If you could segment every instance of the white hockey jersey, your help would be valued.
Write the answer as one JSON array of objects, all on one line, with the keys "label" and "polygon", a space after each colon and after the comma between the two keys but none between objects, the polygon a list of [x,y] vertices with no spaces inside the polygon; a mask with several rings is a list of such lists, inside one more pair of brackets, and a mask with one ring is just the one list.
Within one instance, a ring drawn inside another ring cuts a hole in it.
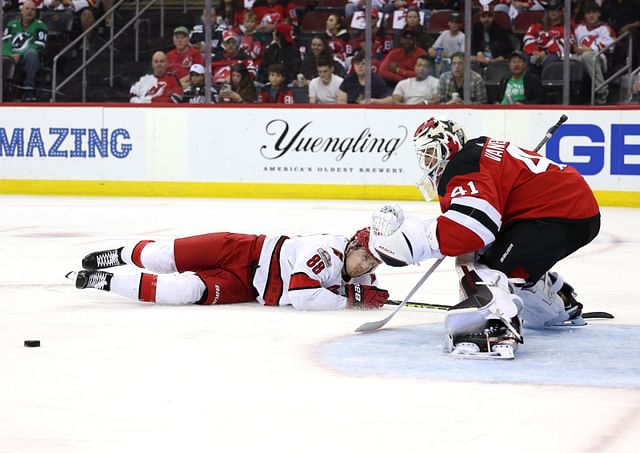
[{"label": "white hockey jersey", "polygon": [[350,283],[374,285],[376,281],[375,274],[370,273],[345,281],[342,274],[345,258],[345,249],[349,240],[345,236],[328,235],[299,236],[288,238],[284,236],[274,237],[266,237],[260,254],[259,265],[253,280],[253,285],[258,292],[257,301],[265,305],[291,305],[300,310],[331,310],[347,308],[347,299],[344,295],[344,285]]},{"label": "white hockey jersey", "polygon": [[[614,41],[615,33],[609,25],[603,23],[591,29],[584,23],[582,23],[575,28],[575,38],[578,46],[590,47],[595,52],[603,49]],[[614,45],[599,57],[604,63],[606,69],[606,53],[612,53],[614,49]]]}]

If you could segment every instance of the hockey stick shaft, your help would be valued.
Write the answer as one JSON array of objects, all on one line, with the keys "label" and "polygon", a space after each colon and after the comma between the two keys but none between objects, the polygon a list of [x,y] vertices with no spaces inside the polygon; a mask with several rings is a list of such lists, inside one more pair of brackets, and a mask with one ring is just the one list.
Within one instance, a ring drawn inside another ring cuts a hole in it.
[{"label": "hockey stick shaft", "polygon": [[[419,308],[441,310],[449,310],[453,307],[449,305],[435,304],[412,301],[407,301],[405,305],[407,307]],[[396,306],[401,304],[403,302],[399,300],[387,300],[386,305],[392,305]]]},{"label": "hockey stick shaft", "polygon": [[430,276],[441,263],[444,259],[444,257],[436,260],[405,298],[390,315],[383,319],[378,321],[368,322],[363,324],[355,330],[357,332],[371,332],[379,329],[389,322],[404,305],[406,305],[409,300]]},{"label": "hockey stick shaft", "polygon": [[557,123],[556,123],[550,128],[537,146],[532,150],[535,152],[539,151],[554,134],[557,130],[568,118],[564,113],[559,119]]},{"label": "hockey stick shaft", "polygon": [[[432,304],[428,303],[411,301],[407,301],[405,306],[414,308],[431,309],[445,311],[451,310],[454,306],[439,304]],[[601,311],[596,311],[592,312],[585,312],[581,315],[583,319],[615,319],[613,315],[607,312]],[[385,303],[388,305],[397,305],[401,304],[401,301],[397,300],[389,300]]]}]

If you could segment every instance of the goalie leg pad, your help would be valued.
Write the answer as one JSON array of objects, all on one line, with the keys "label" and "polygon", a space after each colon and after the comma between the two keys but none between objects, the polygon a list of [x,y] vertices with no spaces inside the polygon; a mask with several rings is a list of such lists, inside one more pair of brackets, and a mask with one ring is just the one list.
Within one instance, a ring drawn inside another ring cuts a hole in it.
[{"label": "goalie leg pad", "polygon": [[522,307],[522,302],[519,297],[511,293],[507,277],[504,273],[474,262],[473,255],[465,255],[456,259],[456,266],[461,278],[461,294],[465,299],[448,312],[445,321],[445,351],[457,355],[480,355],[501,356],[498,358],[513,358],[518,342],[523,342],[521,324],[518,314]]},{"label": "goalie leg pad", "polygon": [[[583,325],[587,323],[580,317],[582,306],[574,299],[572,288],[556,273],[545,273],[534,285],[515,289],[515,293],[522,299],[523,305],[522,316],[526,327],[536,329],[542,329],[555,326],[570,325]],[[561,296],[563,290],[566,294],[567,305]]]}]

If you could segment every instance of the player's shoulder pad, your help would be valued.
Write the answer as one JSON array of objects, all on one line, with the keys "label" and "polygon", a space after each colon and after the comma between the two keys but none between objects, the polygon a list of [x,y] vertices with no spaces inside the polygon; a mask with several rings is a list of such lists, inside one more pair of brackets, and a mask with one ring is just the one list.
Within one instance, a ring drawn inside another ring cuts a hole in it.
[{"label": "player's shoulder pad", "polygon": [[446,192],[446,188],[449,182],[453,177],[466,174],[479,172],[480,166],[480,158],[486,142],[489,138],[482,136],[468,141],[458,153],[456,153],[447,165],[438,184],[438,192],[439,196],[444,196]]}]

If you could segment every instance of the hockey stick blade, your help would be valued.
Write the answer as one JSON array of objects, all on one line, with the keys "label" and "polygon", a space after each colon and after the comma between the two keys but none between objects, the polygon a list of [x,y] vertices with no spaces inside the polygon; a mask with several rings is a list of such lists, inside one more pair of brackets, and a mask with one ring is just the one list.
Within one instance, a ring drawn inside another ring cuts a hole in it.
[{"label": "hockey stick blade", "polygon": [[390,315],[383,319],[382,320],[369,322],[363,324],[354,331],[358,332],[371,332],[379,329],[389,322],[396,314],[408,301],[417,291],[427,279],[431,275],[444,259],[444,257],[436,260],[405,298]]},{"label": "hockey stick blade", "polygon": [[615,319],[613,315],[607,312],[600,311],[596,311],[594,312],[590,312],[582,313],[581,317],[584,319]]}]

